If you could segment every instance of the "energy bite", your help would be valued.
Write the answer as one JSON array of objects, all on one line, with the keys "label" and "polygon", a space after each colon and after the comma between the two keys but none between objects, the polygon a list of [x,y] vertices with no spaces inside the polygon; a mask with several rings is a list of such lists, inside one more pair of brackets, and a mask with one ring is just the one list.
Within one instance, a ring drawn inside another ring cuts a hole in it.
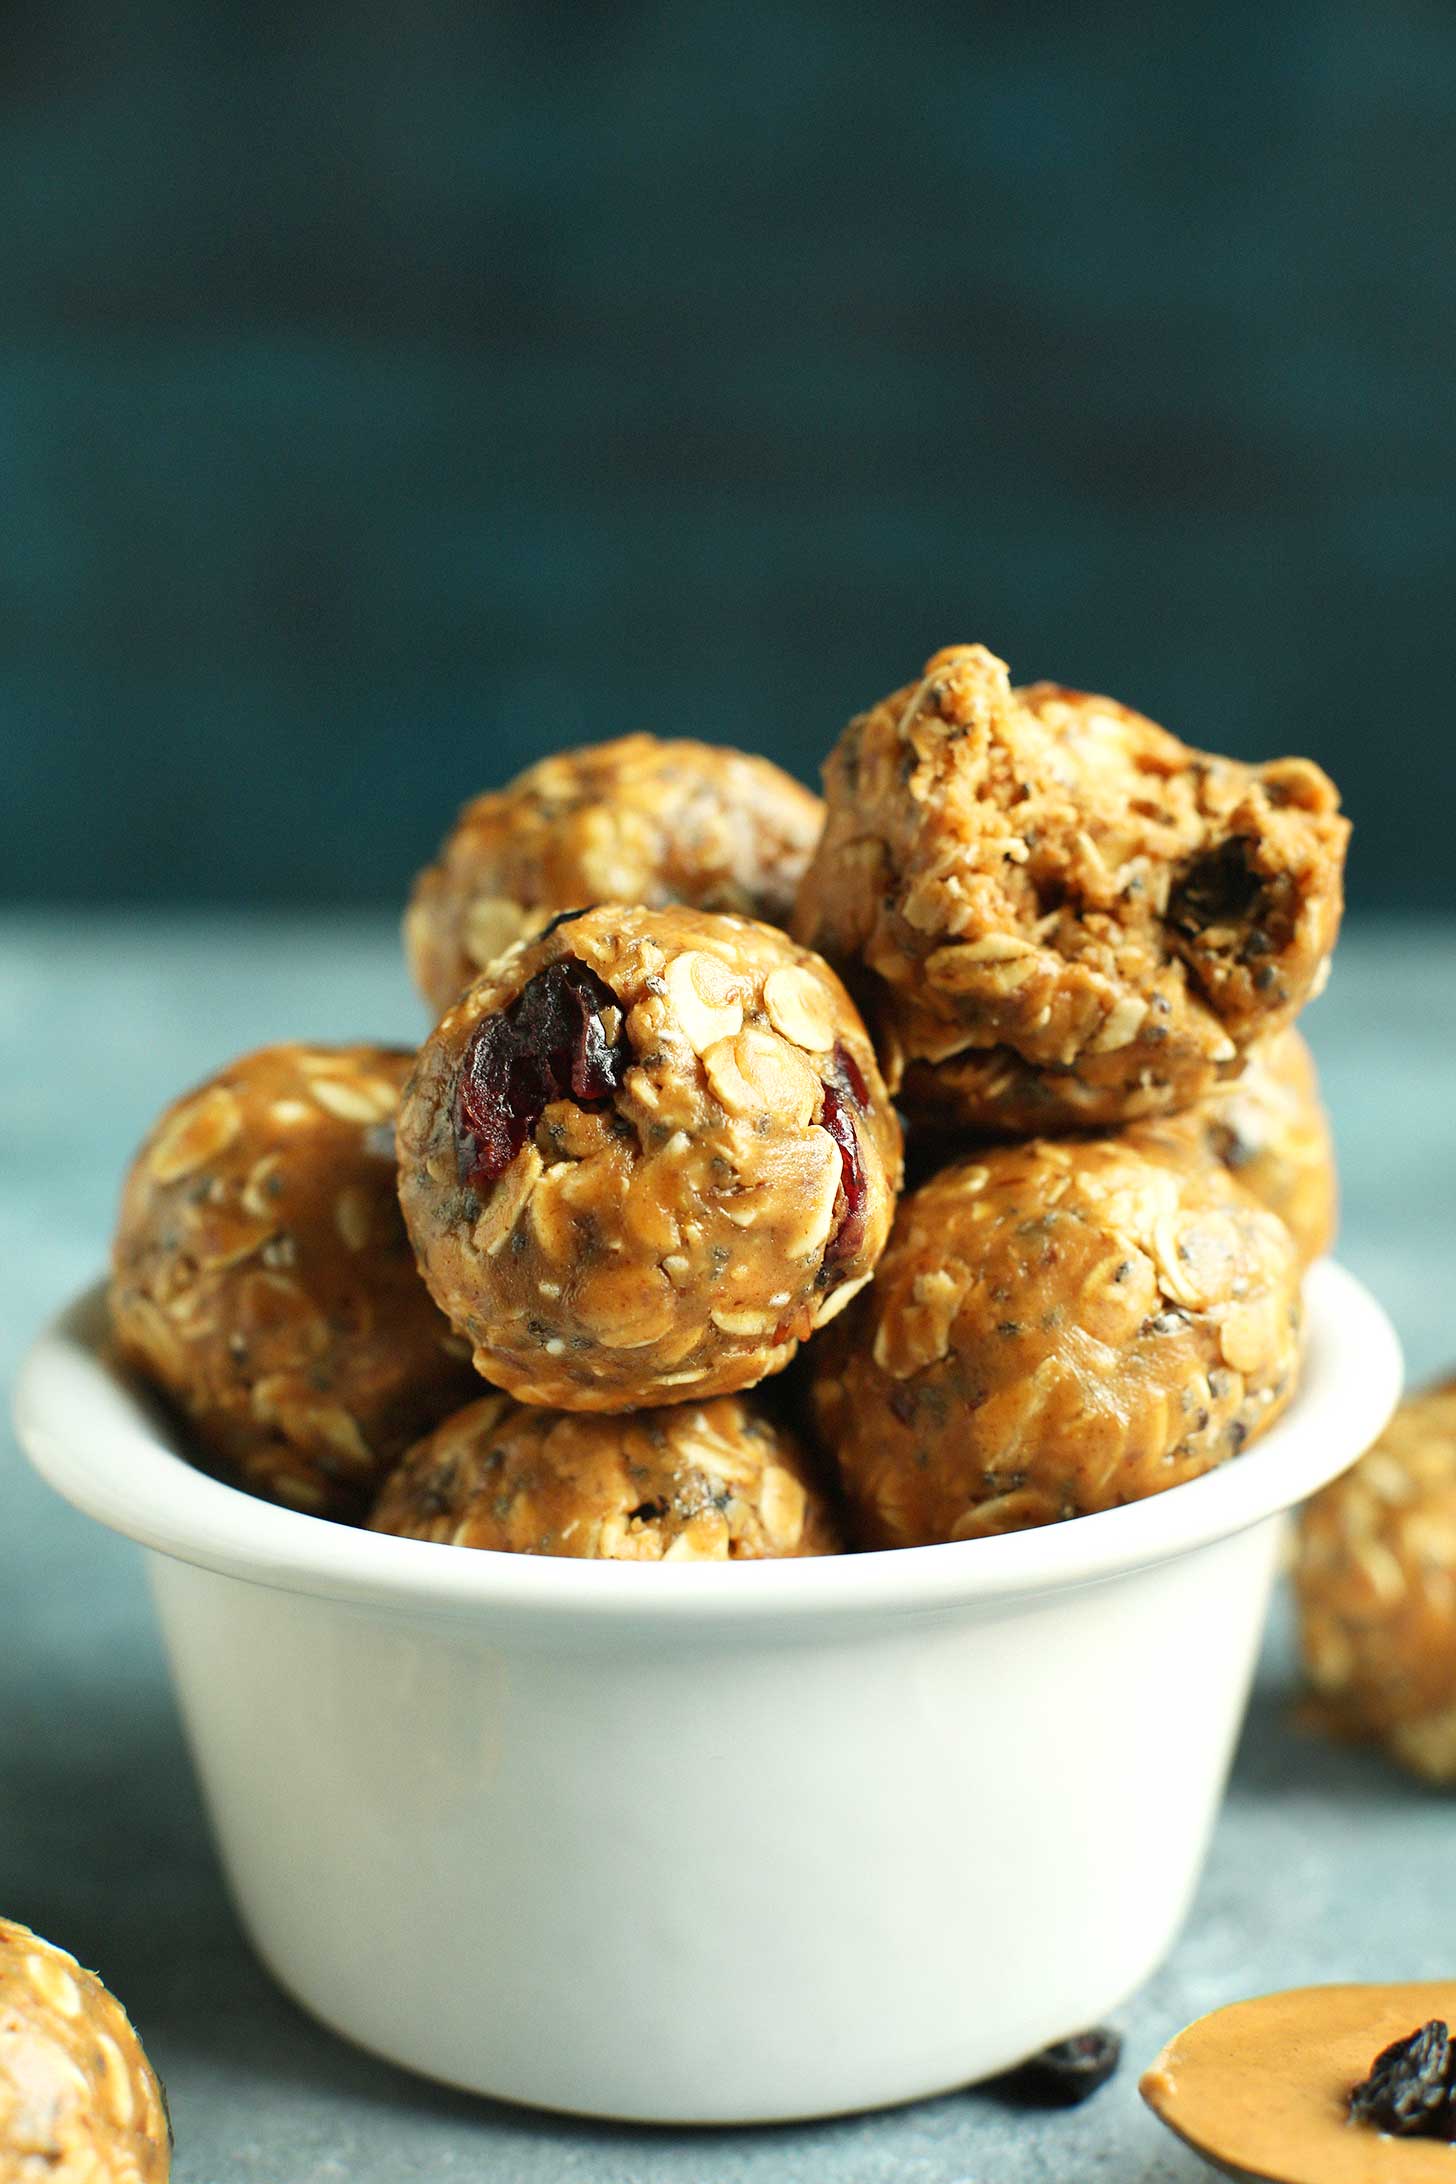
[{"label": "energy bite", "polygon": [[1290,1021],[1323,980],[1340,921],[1347,830],[1332,783],[1315,764],[1293,758],[1255,767],[1199,752],[1118,702],[1043,683],[1012,691],[1004,664],[979,645],[949,647],[930,659],[924,677],[850,723],[824,770],[829,815],[800,890],[792,930],[842,970],[870,1010],[890,1086],[911,1119],[1017,1133],[1109,1126],[1194,1103],[1236,1068],[1240,1052]]},{"label": "energy bite", "polygon": [[72,1956],[18,1924],[0,1917],[0,2176],[8,2180],[47,2179],[49,2184],[166,2184],[170,2173],[170,2133],[162,2089],[123,2008],[95,1975],[81,1967]]},{"label": "energy bite", "polygon": [[838,1529],[801,1446],[752,1396],[727,1396],[613,1417],[528,1408],[499,1393],[458,1412],[415,1448],[385,1484],[370,1524],[376,1531],[470,1547],[589,1559],[715,1560],[810,1556],[842,1551]]},{"label": "energy bite", "polygon": [[546,758],[506,786],[467,803],[434,864],[418,875],[405,921],[406,949],[414,979],[437,1014],[507,948],[537,931],[553,914],[599,901],[628,901],[654,908],[676,903],[784,924],[824,820],[821,800],[768,760],[691,740],[664,740],[639,734]]},{"label": "energy bite", "polygon": [[1313,1059],[1300,1033],[1292,1027],[1249,1048],[1241,1074],[1183,1113],[1134,1126],[1130,1134],[1137,1144],[1206,1151],[1221,1162],[1250,1193],[1286,1223],[1306,1266],[1332,1246],[1337,1222],[1338,1183],[1331,1129],[1321,1098]]},{"label": "energy bite", "polygon": [[1315,1495],[1300,1514],[1295,1576],[1303,1656],[1323,1723],[1336,1732],[1381,1742],[1399,1762],[1433,1782],[1456,1782],[1456,1378],[1406,1398],[1378,1441],[1354,1467]]},{"label": "energy bite", "polygon": [[412,1056],[377,1046],[322,1047],[284,1044],[248,1054],[168,1108],[143,1145],[126,1180],[114,1250],[109,1310],[119,1352],[183,1412],[204,1449],[239,1485],[304,1511],[347,1520],[363,1517],[380,1479],[411,1442],[480,1387],[464,1350],[418,1276],[396,1197],[393,1122]]},{"label": "energy bite", "polygon": [[563,921],[503,958],[448,1012],[424,1047],[402,1105],[398,1132],[401,1200],[422,1271],[442,1309],[473,1346],[477,1369],[523,1401],[574,1410],[621,1411],[737,1391],[784,1367],[800,1341],[832,1317],[870,1276],[887,1235],[901,1173],[901,1138],[862,1021],[828,966],[763,924],[693,911],[604,905]]},{"label": "energy bite", "polygon": [[823,1445],[835,1452],[861,1544],[888,1548],[978,1537],[1055,1522],[1140,1499],[1202,1474],[1243,1449],[1276,1418],[1295,1387],[1299,1330],[1299,1265],[1289,1232],[1209,1159],[1156,1157],[1116,1138],[999,1145],[952,1166],[904,1198],[873,1287],[809,1356],[810,1402]]}]

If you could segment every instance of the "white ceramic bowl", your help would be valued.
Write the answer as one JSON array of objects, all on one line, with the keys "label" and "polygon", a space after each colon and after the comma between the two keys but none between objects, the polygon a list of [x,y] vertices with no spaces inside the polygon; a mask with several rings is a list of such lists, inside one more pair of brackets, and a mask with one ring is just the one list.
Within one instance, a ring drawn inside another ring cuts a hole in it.
[{"label": "white ceramic bowl", "polygon": [[1216,1473],[1140,1504],[1057,1527],[979,1542],[821,1560],[709,1566],[594,1563],[474,1552],[346,1530],[248,1498],[190,1468],[165,1429],[99,1356],[100,1292],[81,1300],[33,1348],[16,1399],[20,1435],[42,1475],[81,1509],[145,1545],[187,1727],[238,1906],[259,1951],[284,1985],[321,2018],[371,2049],[455,2085],[554,2108],[653,2121],[746,2122],[807,2117],[901,2101],[979,2078],[1102,2018],[1136,1988],[1169,1948],[1196,1882],[1246,1698],[1286,1510],[1354,1460],[1382,1426],[1399,1392],[1399,1350],[1385,1315],[1351,1276],[1326,1263],[1308,1278],[1309,1355],[1298,1399],[1263,1443]]}]

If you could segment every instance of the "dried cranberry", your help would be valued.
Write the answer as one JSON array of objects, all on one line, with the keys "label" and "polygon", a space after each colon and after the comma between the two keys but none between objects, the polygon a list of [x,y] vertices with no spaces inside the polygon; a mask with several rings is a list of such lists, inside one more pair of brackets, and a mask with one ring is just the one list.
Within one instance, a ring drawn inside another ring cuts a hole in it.
[{"label": "dried cranberry", "polygon": [[[455,1120],[462,1179],[475,1186],[494,1182],[516,1157],[548,1104],[568,1096],[589,1109],[604,1104],[620,1086],[628,1053],[619,1003],[609,987],[586,964],[566,957],[537,972],[508,1010],[481,1020],[467,1048],[460,1077]],[[602,1017],[609,1010],[616,1014],[616,1029],[610,1035]]]},{"label": "dried cranberry", "polygon": [[870,1103],[868,1086],[862,1070],[853,1054],[842,1044],[836,1043],[833,1058],[835,1070],[844,1082],[860,1110],[867,1110]]},{"label": "dried cranberry", "polygon": [[843,1211],[826,1247],[823,1265],[828,1270],[854,1257],[862,1246],[867,1223],[869,1190],[860,1147],[853,1119],[855,1109],[862,1111],[868,1106],[868,1088],[863,1074],[853,1056],[840,1044],[834,1049],[834,1070],[841,1083],[826,1082],[823,1088],[822,1126],[834,1140],[840,1153]]}]

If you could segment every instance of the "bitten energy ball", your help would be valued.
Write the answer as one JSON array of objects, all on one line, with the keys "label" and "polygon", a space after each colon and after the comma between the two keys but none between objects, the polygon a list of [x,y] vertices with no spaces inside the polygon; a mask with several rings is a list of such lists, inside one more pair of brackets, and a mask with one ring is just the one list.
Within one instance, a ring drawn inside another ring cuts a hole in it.
[{"label": "bitten energy ball", "polygon": [[524,1401],[576,1410],[618,1411],[736,1391],[774,1372],[867,1281],[886,1239],[900,1175],[900,1138],[864,1026],[826,965],[765,925],[678,908],[658,911],[607,905],[565,920],[499,961],[447,1014],[425,1046],[400,1110],[400,1194],[421,1267],[438,1302],[473,1346],[478,1370]]},{"label": "bitten energy ball", "polygon": [[750,1396],[728,1396],[614,1417],[534,1409],[495,1394],[444,1421],[387,1481],[371,1522],[373,1529],[419,1539],[524,1553],[596,1559],[698,1561],[810,1556],[841,1551],[835,1521],[798,1442]]},{"label": "bitten energy ball", "polygon": [[949,1168],[904,1199],[873,1287],[809,1355],[811,1402],[824,1445],[836,1454],[863,1545],[908,1546],[1018,1530],[1129,1503],[1197,1476],[1237,1453],[1269,1425],[1292,1392],[1297,1364],[1300,1272],[1289,1232],[1210,1160],[1157,1158],[1114,1139],[1037,1141],[993,1148]]},{"label": "bitten energy ball", "polygon": [[1314,1496],[1301,1513],[1295,1575],[1304,1658],[1323,1718],[1336,1731],[1381,1741],[1399,1761],[1430,1780],[1456,1782],[1456,1379],[1407,1398],[1375,1445],[1353,1468]]},{"label": "bitten energy ball", "polygon": [[119,1351],[184,1413],[205,1450],[242,1486],[305,1511],[345,1519],[363,1516],[382,1476],[413,1439],[480,1388],[465,1351],[419,1279],[396,1199],[392,1120],[413,1057],[388,1048],[280,1045],[245,1056],[169,1108],[141,1148],[125,1185],[113,1256],[110,1310]]},{"label": "bitten energy ball", "polygon": [[1291,1028],[1249,1048],[1241,1075],[1183,1113],[1133,1127],[1132,1142],[1152,1148],[1201,1149],[1215,1157],[1260,1202],[1286,1222],[1306,1266],[1332,1246],[1337,1222],[1338,1184],[1330,1125],[1321,1100],[1312,1055],[1298,1031]]},{"label": "bitten energy ball", "polygon": [[0,1918],[0,2177],[12,2184],[165,2184],[170,2174],[170,2135],[161,2087],[123,2009],[95,1975],[62,1950],[18,1924]]},{"label": "bitten energy ball", "polygon": [[1322,981],[1339,926],[1347,829],[1332,785],[1318,767],[1297,758],[1254,767],[1200,753],[1117,702],[1041,683],[1013,692],[1004,665],[979,645],[937,652],[922,678],[849,724],[826,768],[827,827],[800,891],[793,931],[842,970],[871,1011],[891,1089],[912,1118],[1013,1132],[1110,1125],[1190,1104],[1208,1093],[1254,1039],[1284,1026]]},{"label": "bitten energy ball", "polygon": [[771,762],[731,749],[640,734],[543,759],[502,790],[479,796],[463,809],[435,864],[418,876],[405,922],[406,949],[415,981],[438,1014],[506,948],[538,931],[551,915],[603,900],[659,907],[676,903],[784,924],[824,820],[821,801]]}]

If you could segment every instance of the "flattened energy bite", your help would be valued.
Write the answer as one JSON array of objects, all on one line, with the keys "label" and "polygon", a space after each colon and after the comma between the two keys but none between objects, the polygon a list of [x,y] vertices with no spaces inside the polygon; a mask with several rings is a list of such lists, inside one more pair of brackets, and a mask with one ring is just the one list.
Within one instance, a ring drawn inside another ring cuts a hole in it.
[{"label": "flattened energy bite", "polygon": [[1300,1515],[1295,1577],[1304,1658],[1324,1719],[1336,1731],[1382,1742],[1399,1762],[1431,1780],[1456,1783],[1456,1378],[1403,1401],[1383,1435],[1356,1465],[1313,1497]]},{"label": "flattened energy bite", "polygon": [[0,1918],[0,2177],[13,2184],[164,2184],[170,2175],[170,2134],[161,2086],[123,2009],[98,1978],[65,1952],[19,1924]]},{"label": "flattened energy bite", "polygon": [[505,949],[536,932],[555,913],[600,901],[629,901],[656,908],[675,903],[786,925],[796,890],[824,822],[822,802],[773,763],[729,748],[638,734],[545,758],[503,788],[467,803],[435,862],[417,878],[405,922],[406,949],[415,982],[438,1014]]},{"label": "flattened energy bite", "polygon": [[1339,926],[1347,829],[1332,784],[1316,765],[1294,758],[1255,767],[1203,754],[1117,702],[1041,683],[1013,692],[1003,663],[975,644],[937,652],[922,677],[849,724],[825,769],[828,821],[796,904],[793,931],[842,970],[871,1012],[891,1088],[913,1119],[1020,1133],[1108,1125],[1188,1105],[1207,1094],[1253,1041],[1286,1025],[1322,982]]},{"label": "flattened energy bite", "polygon": [[1208,1159],[1157,1158],[1115,1138],[1000,1145],[951,1167],[903,1199],[874,1285],[809,1355],[811,1405],[824,1446],[835,1453],[863,1545],[908,1546],[1019,1530],[1131,1502],[1193,1478],[1238,1453],[1273,1421],[1293,1391],[1298,1361],[1299,1264],[1288,1230]]},{"label": "flattened energy bite", "polygon": [[362,1518],[383,1475],[414,1439],[480,1388],[464,1346],[435,1306],[417,1272],[396,1198],[393,1119],[411,1055],[374,1046],[318,1047],[288,1044],[247,1054],[167,1109],[139,1151],[125,1185],[114,1251],[109,1307],[119,1352],[185,1415],[207,1455],[247,1489],[309,1512],[342,1519]]},{"label": "flattened energy bite", "polygon": [[473,1404],[439,1426],[387,1481],[371,1521],[373,1529],[406,1537],[523,1553],[595,1559],[699,1561],[831,1554],[843,1548],[837,1526],[800,1443],[751,1396],[731,1396],[611,1417],[529,1408],[499,1393]]},{"label": "flattened energy bite", "polygon": [[576,1410],[616,1411],[701,1398],[750,1386],[788,1363],[799,1341],[832,1317],[870,1275],[887,1236],[901,1169],[900,1134],[860,1018],[828,966],[765,925],[678,908],[656,911],[608,905],[565,920],[500,960],[447,1014],[425,1045],[400,1110],[400,1195],[421,1268],[440,1306],[474,1347],[477,1369],[524,1401]]},{"label": "flattened energy bite", "polygon": [[1298,1030],[1291,1028],[1249,1048],[1241,1075],[1211,1094],[1195,1108],[1132,1128],[1132,1142],[1150,1147],[1206,1151],[1221,1162],[1244,1188],[1287,1224],[1305,1266],[1331,1247],[1337,1225],[1338,1183],[1330,1123],[1322,1103],[1313,1058]]}]

